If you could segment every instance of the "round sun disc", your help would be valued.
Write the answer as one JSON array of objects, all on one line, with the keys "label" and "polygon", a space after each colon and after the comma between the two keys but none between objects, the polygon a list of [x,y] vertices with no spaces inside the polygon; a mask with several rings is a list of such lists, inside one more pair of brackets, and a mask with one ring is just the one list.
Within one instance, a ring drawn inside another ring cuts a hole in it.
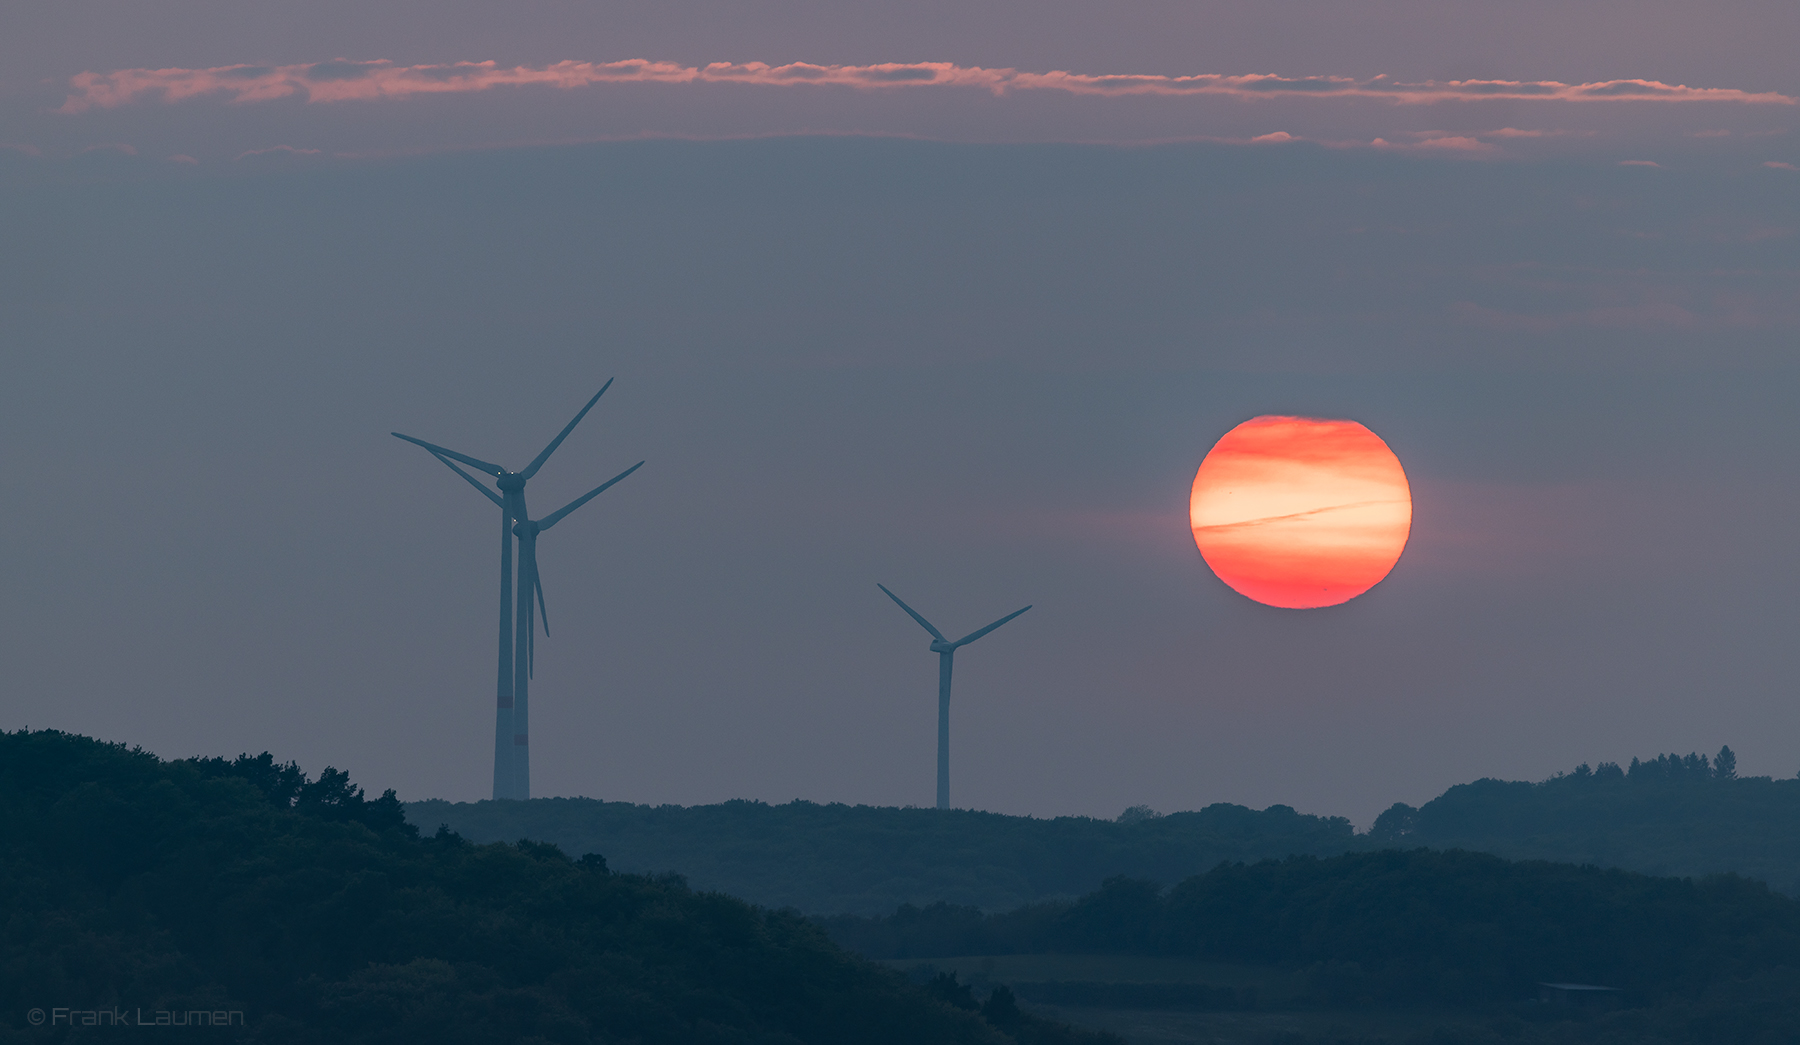
[{"label": "round sun disc", "polygon": [[1204,459],[1193,482],[1189,514],[1196,543],[1207,564],[1226,585],[1257,602],[1284,608],[1313,608],[1340,604],[1361,595],[1383,579],[1399,559],[1410,533],[1412,502],[1406,475],[1392,450],[1368,428],[1354,421],[1267,415],[1242,423],[1222,437]]}]

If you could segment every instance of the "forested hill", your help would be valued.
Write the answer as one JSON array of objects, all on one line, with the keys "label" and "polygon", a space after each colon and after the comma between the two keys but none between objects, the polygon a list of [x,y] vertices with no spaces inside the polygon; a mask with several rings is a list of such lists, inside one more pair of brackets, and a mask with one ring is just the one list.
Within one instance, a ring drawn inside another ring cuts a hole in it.
[{"label": "forested hill", "polygon": [[1713,978],[1746,976],[1792,963],[1800,948],[1800,903],[1738,876],[1677,879],[1539,861],[1508,861],[1488,853],[1389,850],[1217,866],[1166,889],[1121,877],[1078,899],[991,914],[943,905],[876,918],[841,916],[822,920],[842,944],[875,958],[1061,952],[1184,956],[1302,968],[1319,963],[1354,963],[1364,981],[1355,990],[1380,1000],[1457,1005],[1531,997],[1540,981],[1613,985],[1650,999],[1703,987]]},{"label": "forested hill", "polygon": [[[1677,879],[1464,852],[1386,851],[1219,866],[1167,889],[1119,877],[1074,902],[1047,903],[997,915],[939,905],[879,918],[836,917],[824,920],[840,943],[872,956],[902,959],[964,955],[1063,954],[1179,956],[1242,969],[1265,967],[1289,972],[1289,1008],[1407,1007],[1499,1012],[1509,1003],[1548,1033],[1536,1033],[1516,1019],[1497,1033],[1420,1035],[1414,1042],[1692,1043],[1735,1045],[1800,1041],[1799,903],[1737,876]],[[1626,1011],[1592,1022],[1564,1006],[1537,1006],[1533,1000],[1545,981],[1615,987]],[[1250,1009],[1278,1001],[1221,988],[1198,992],[1214,1007]],[[1114,985],[1090,983],[1087,993],[1125,995]],[[1560,1015],[1583,1017],[1559,1027],[1542,1026]]]},{"label": "forested hill", "polygon": [[342,774],[328,769],[316,780],[267,756],[166,762],[141,751],[49,731],[0,733],[0,1007],[0,1043],[110,1040],[146,1023],[212,1027],[199,1037],[283,1045],[460,1045],[466,1043],[737,1045],[940,1042],[979,1045],[1102,1045],[1103,1036],[1073,1031],[1020,1012],[1008,994],[981,1007],[954,992],[923,990],[834,946],[815,926],[791,913],[761,911],[727,896],[693,892],[678,878],[612,874],[598,855],[574,859],[542,843],[477,845],[446,831],[424,838],[404,819],[392,792],[371,801]]},{"label": "forested hill", "polygon": [[811,914],[886,914],[902,903],[948,902],[1001,911],[1045,898],[1078,896],[1118,873],[1171,883],[1225,861],[1343,852],[1357,843],[1348,820],[1304,815],[1280,805],[1261,811],[1225,804],[1161,817],[1143,810],[1114,821],[1070,817],[1047,820],[972,811],[812,804],[804,801],[775,806],[745,800],[695,807],[637,805],[584,799],[535,799],[528,802],[408,803],[407,818],[429,830],[441,823],[478,842],[532,838],[556,843],[568,852],[602,851],[615,869],[648,872],[679,870],[696,888],[716,889],[767,907],[791,906]]},{"label": "forested hill", "polygon": [[1782,893],[1800,897],[1800,779],[1738,778],[1729,747],[1717,757],[1666,755],[1621,766],[1605,762],[1592,770],[1586,765],[1536,784],[1485,779],[1453,787],[1418,809],[1397,803],[1378,819],[1361,846],[1482,850],[1515,859],[1541,859],[1619,867],[1653,875],[1695,876],[1728,871],[1764,881]]},{"label": "forested hill", "polygon": [[649,806],[584,799],[538,799],[527,802],[410,802],[407,817],[428,830],[441,823],[477,841],[548,840],[571,852],[603,851],[615,867],[641,872],[679,871],[695,884],[773,907],[792,906],[810,914],[887,914],[904,902],[922,907],[939,901],[991,911],[1088,892],[1115,874],[1170,884],[1220,863],[1400,847],[1456,848],[1678,876],[1731,872],[1764,881],[1783,893],[1800,896],[1800,780],[1738,777],[1728,748],[1719,757],[1666,755],[1621,767],[1603,762],[1535,783],[1483,779],[1451,788],[1419,809],[1397,803],[1365,834],[1356,834],[1346,819],[1302,814],[1280,804],[1261,811],[1225,804],[1161,816],[1140,808],[1112,822],[1078,817],[1038,819],[972,811],[737,801],[707,806]]}]

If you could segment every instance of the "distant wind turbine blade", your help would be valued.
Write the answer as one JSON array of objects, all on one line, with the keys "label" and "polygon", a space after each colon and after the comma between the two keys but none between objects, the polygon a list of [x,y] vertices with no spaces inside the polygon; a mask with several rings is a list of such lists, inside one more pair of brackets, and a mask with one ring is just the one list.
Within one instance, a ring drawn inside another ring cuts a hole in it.
[{"label": "distant wind turbine blade", "polygon": [[505,508],[505,503],[501,496],[485,487],[480,481],[475,479],[456,464],[436,451],[432,451],[433,456],[458,474],[496,505]]},{"label": "distant wind turbine blade", "polygon": [[535,474],[578,424],[610,386],[613,379],[609,379],[604,386],[550,443],[519,475],[528,480]]},{"label": "distant wind turbine blade", "polygon": [[645,462],[641,461],[588,493],[541,520],[538,524],[540,531],[548,529],[563,518],[641,467]]},{"label": "distant wind turbine blade", "polygon": [[[535,535],[531,535],[527,535],[520,540],[519,567],[519,582],[521,586],[529,585],[529,590],[541,596],[535,549]],[[533,603],[529,598],[524,601],[522,615],[526,618],[523,622],[526,635],[527,678],[534,678],[535,658],[535,629],[530,618],[533,610]]]},{"label": "distant wind turbine blade", "polygon": [[547,611],[545,604],[541,577],[535,570],[533,579],[535,587],[541,625],[546,636],[550,635],[547,622]]},{"label": "distant wind turbine blade", "polygon": [[952,645],[958,647],[968,644],[982,637],[1029,610],[1033,606],[1029,605],[1000,619],[960,639]]},{"label": "distant wind turbine blade", "polygon": [[936,639],[940,641],[947,641],[941,632],[884,586],[878,583],[878,587],[885,593]]},{"label": "distant wind turbine blade", "polygon": [[436,454],[456,460],[489,474],[499,477],[505,470],[499,466],[473,458],[434,444],[396,432],[391,432],[395,437],[416,444]]}]

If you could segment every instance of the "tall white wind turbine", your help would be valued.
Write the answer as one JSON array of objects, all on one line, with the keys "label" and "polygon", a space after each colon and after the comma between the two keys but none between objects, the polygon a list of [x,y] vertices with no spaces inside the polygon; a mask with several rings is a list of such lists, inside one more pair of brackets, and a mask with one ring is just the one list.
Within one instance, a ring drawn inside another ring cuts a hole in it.
[{"label": "tall white wind turbine", "polygon": [[928,648],[939,655],[939,703],[936,807],[940,809],[949,809],[949,711],[954,651],[958,648],[977,640],[1030,609],[1029,605],[953,642],[948,641],[938,629],[884,586],[878,584],[882,591],[928,632],[933,638]]},{"label": "tall white wind turbine", "polygon": [[[512,689],[513,702],[510,711],[511,747],[509,797],[525,800],[530,798],[529,729],[529,685],[534,673],[535,650],[534,607],[548,637],[547,613],[537,560],[536,545],[538,535],[644,465],[641,461],[542,520],[521,519],[511,529],[519,544],[515,649]],[[500,498],[450,460],[434,453],[438,458],[491,500],[501,503]]]},{"label": "tall white wind turbine", "polygon": [[[611,378],[529,465],[517,472],[395,431],[392,435],[425,448],[446,465],[459,461],[495,478],[499,496],[459,469],[455,469],[501,508],[502,530],[501,583],[493,798],[527,798],[517,790],[516,781],[522,776],[528,780],[528,768],[522,774],[515,762],[528,762],[528,735],[514,728],[515,684],[520,673],[517,664],[523,657],[526,664],[523,674],[529,678],[529,628],[518,629],[526,638],[516,639],[513,617],[514,598],[513,549],[516,523],[528,519],[524,493],[525,486],[612,384]],[[520,585],[522,599],[529,600],[534,589]],[[515,657],[515,639],[521,644]]]}]

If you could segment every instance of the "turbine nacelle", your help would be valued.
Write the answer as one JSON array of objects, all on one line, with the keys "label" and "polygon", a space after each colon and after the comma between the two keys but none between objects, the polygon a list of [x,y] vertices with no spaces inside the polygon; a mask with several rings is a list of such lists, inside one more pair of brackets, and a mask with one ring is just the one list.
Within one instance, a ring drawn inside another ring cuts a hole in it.
[{"label": "turbine nacelle", "polygon": [[932,636],[933,640],[929,647],[930,651],[937,653],[953,653],[956,649],[979,639],[1032,608],[1029,605],[953,642],[949,640],[933,625],[883,585],[878,584],[879,588]]},{"label": "turbine nacelle", "polygon": [[504,472],[496,478],[495,486],[502,491],[509,493],[520,491],[524,489],[527,481],[526,477],[519,473],[511,472]]}]

